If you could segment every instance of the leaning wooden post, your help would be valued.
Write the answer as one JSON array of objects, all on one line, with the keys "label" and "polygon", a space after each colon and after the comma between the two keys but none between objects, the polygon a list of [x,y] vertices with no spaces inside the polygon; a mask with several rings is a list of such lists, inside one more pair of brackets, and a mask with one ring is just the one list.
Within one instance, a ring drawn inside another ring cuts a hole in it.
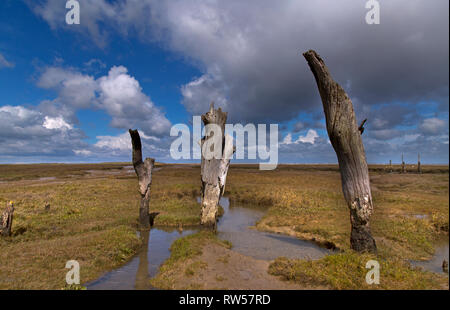
[{"label": "leaning wooden post", "polygon": [[337,155],[341,176],[343,193],[350,211],[351,227],[351,236],[350,241],[352,249],[361,252],[367,251],[372,252],[376,252],[376,244],[374,239],[371,234],[369,222],[370,217],[373,211],[373,206],[368,169],[365,153],[360,131],[357,125],[352,103],[349,97],[339,84],[334,81],[329,71],[321,57],[315,51],[311,50],[303,54],[310,68],[314,75],[322,101],[325,115],[328,134],[332,145]]},{"label": "leaning wooden post", "polygon": [[401,173],[406,173],[406,169],[404,159],[403,152],[402,154],[402,160],[401,169]]},{"label": "leaning wooden post", "polygon": [[226,178],[231,157],[235,150],[233,146],[233,139],[229,135],[225,135],[225,125],[227,118],[227,113],[219,109],[214,109],[214,104],[212,101],[209,112],[202,115],[202,120],[205,126],[205,137],[202,138],[201,143],[202,154],[201,161],[201,178],[202,182],[201,193],[201,203],[202,207],[201,222],[202,225],[215,229],[218,212],[218,207],[219,201],[225,190]]},{"label": "leaning wooden post", "polygon": [[7,205],[7,206],[4,212],[3,212],[0,224],[0,232],[3,237],[7,237],[11,236],[12,226],[13,221],[14,205],[12,201],[10,201]]},{"label": "leaning wooden post", "polygon": [[142,148],[140,136],[138,130],[133,130],[129,129],[130,134],[132,142],[132,160],[135,171],[138,177],[139,185],[139,189],[141,197],[139,212],[139,225],[141,229],[148,229],[153,223],[149,212],[150,192],[150,188],[152,180],[152,170],[154,166],[154,158],[146,158],[144,162],[142,160]]},{"label": "leaning wooden post", "polygon": [[421,166],[420,157],[420,153],[418,153],[418,166],[417,164],[418,173],[421,174],[422,173]]}]

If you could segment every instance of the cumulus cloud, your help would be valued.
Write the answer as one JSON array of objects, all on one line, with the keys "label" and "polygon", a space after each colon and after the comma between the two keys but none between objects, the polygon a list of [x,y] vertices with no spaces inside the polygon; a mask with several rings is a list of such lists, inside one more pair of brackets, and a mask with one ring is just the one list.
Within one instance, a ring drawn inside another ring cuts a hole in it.
[{"label": "cumulus cloud", "polygon": [[96,137],[98,141],[95,144],[96,147],[106,149],[122,151],[127,151],[131,150],[131,142],[129,134],[125,132],[125,133],[122,134],[117,136],[98,136]]},{"label": "cumulus cloud", "polygon": [[10,156],[15,157],[26,156],[69,156],[74,154],[72,149],[88,147],[87,143],[83,142],[85,136],[80,130],[75,128],[61,117],[55,118],[48,117],[38,110],[21,106],[7,106],[0,107],[0,151],[1,157]]},{"label": "cumulus cloud", "polygon": [[59,100],[76,109],[88,108],[92,106],[96,97],[95,92],[98,86],[93,76],[85,75],[70,68],[67,69],[59,67],[47,67],[39,78],[37,85],[42,88],[47,89],[52,89],[58,92]]},{"label": "cumulus cloud", "polygon": [[57,117],[53,117],[45,116],[43,126],[44,127],[47,129],[71,129],[74,127],[73,126],[67,123],[61,116]]},{"label": "cumulus cloud", "polygon": [[[319,98],[312,75],[300,53],[312,48],[316,49],[325,59],[335,77],[355,97],[365,104],[389,103],[398,100],[402,101],[439,100],[448,96],[448,1],[425,2],[404,0],[382,2],[381,7],[383,16],[381,24],[375,27],[365,24],[366,10],[363,3],[351,0],[333,1],[293,1],[276,2],[268,0],[248,1],[216,1],[180,0],[164,1],[146,0],[100,1],[86,0],[81,7],[85,22],[76,31],[87,31],[98,45],[105,44],[105,34],[115,31],[125,36],[136,35],[146,41],[160,41],[167,48],[182,55],[203,71],[204,75],[183,86],[184,104],[187,110],[196,114],[207,110],[209,102],[214,100],[228,109],[230,118],[245,121],[261,120],[282,121],[294,118],[299,112],[320,109]],[[60,23],[61,9],[56,0],[48,0],[30,4],[35,11],[54,28],[67,26]]]},{"label": "cumulus cloud", "polygon": [[51,101],[41,102],[40,109],[51,115],[60,114],[75,122],[75,112],[80,109],[101,109],[111,116],[111,126],[119,129],[138,128],[150,135],[162,135],[167,134],[171,124],[160,108],[155,105],[143,91],[138,81],[132,76],[128,74],[128,70],[123,66],[114,66],[109,71],[107,75],[97,78],[80,72],[72,68],[52,67],[46,68],[37,81],[37,85],[46,89],[51,89],[57,92],[58,97]]},{"label": "cumulus cloud", "polygon": [[127,70],[124,66],[112,67],[107,76],[102,77],[98,79],[99,91],[100,89],[99,104],[100,108],[104,109],[112,118],[111,125],[117,128],[121,128],[140,127],[146,134],[167,135],[171,124],[160,109],[152,102],[148,96],[143,93],[139,83],[135,78],[127,74]]},{"label": "cumulus cloud", "polygon": [[0,161],[5,160],[10,161],[19,158],[69,158],[80,157],[88,160],[129,158],[130,138],[127,132],[117,136],[98,136],[95,144],[90,144],[85,141],[86,136],[77,126],[76,112],[82,109],[98,109],[106,112],[111,118],[111,126],[120,129],[136,128],[140,130],[142,140],[153,156],[167,157],[169,141],[159,137],[167,137],[171,124],[161,109],[155,105],[143,91],[138,81],[130,75],[124,66],[115,66],[110,69],[108,74],[97,78],[80,72],[73,68],[51,67],[45,68],[36,83],[39,87],[55,91],[58,95],[55,99],[42,101],[38,106],[30,107],[5,105],[0,107]]},{"label": "cumulus cloud", "polygon": [[282,144],[286,144],[288,145],[294,143],[305,143],[314,144],[317,137],[318,138],[319,136],[315,130],[311,129],[303,136],[301,134],[297,139],[297,140],[293,142],[292,139],[292,134],[290,133],[287,134],[281,143]]},{"label": "cumulus cloud", "polygon": [[422,123],[420,124],[420,128],[423,133],[429,135],[434,135],[441,134],[445,133],[446,130],[448,134],[448,127],[447,122],[443,120],[438,118],[427,118],[429,119],[424,119]]},{"label": "cumulus cloud", "polygon": [[[112,33],[127,37],[136,36],[146,42],[157,42],[198,68],[201,74],[180,87],[182,103],[188,112],[196,115],[206,112],[211,101],[228,111],[230,122],[286,122],[300,119],[300,123],[294,124],[293,133],[298,133],[307,128],[323,128],[323,111],[313,76],[300,53],[312,48],[318,51],[327,63],[335,79],[346,89],[353,101],[358,120],[369,118],[363,138],[368,157],[373,160],[401,152],[416,153],[419,148],[427,151],[430,158],[446,158],[448,154],[448,130],[444,130],[442,123],[448,124],[448,9],[449,1],[425,1],[413,0],[381,1],[382,20],[380,25],[367,25],[364,18],[367,11],[363,2],[351,0],[284,1],[258,0],[241,1],[157,0],[123,0],[119,1],[85,0],[81,6],[83,21],[80,27],[69,27],[60,21],[65,12],[58,0],[27,1],[31,8],[56,31],[61,28],[85,35],[103,48],[107,45]],[[85,83],[87,91],[77,104],[91,102],[112,116],[112,125],[122,128],[129,119],[134,119],[136,125],[145,126],[146,134],[159,136],[168,122],[162,120],[161,127],[135,117],[135,102],[141,102],[140,110],[154,111],[154,106],[128,73],[118,67],[103,78],[106,89],[101,89],[100,80],[86,75],[71,75],[75,83]],[[67,120],[72,120],[64,98],[71,95],[71,85],[66,82],[67,77],[59,77],[60,83],[44,83],[43,87],[59,88],[59,98],[41,104],[52,117],[56,117],[58,112]],[[326,139],[307,134],[304,138],[315,143],[293,143],[291,134],[281,149],[288,154],[307,148],[313,154],[326,154],[330,147]],[[126,103],[119,97],[109,98],[108,85],[124,86],[134,102]],[[320,121],[320,126],[308,124],[298,117],[303,113],[321,116],[312,121]],[[434,108],[419,108],[424,103],[437,103]],[[90,87],[92,80],[96,86],[94,92]]]},{"label": "cumulus cloud", "polygon": [[[91,148],[90,154],[82,154],[88,156],[94,154],[98,156],[113,156],[117,158],[123,158],[128,160],[130,156],[132,147],[130,137],[128,131],[115,136],[96,136],[97,141]],[[170,160],[169,153],[169,146],[172,140],[171,137],[158,138],[153,136],[148,136],[141,132],[140,131],[141,142],[143,146],[143,155],[155,157],[158,161],[165,160]]]},{"label": "cumulus cloud", "polygon": [[319,137],[316,131],[311,129],[310,129],[305,136],[299,136],[298,141],[303,143],[307,143],[314,144],[315,140],[315,139]]}]

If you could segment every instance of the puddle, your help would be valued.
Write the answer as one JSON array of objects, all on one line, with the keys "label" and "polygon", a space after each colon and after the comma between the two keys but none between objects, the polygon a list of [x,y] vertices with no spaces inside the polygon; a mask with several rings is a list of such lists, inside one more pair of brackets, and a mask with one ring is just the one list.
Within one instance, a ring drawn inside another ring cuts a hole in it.
[{"label": "puddle", "polygon": [[414,217],[418,219],[424,219],[428,218],[428,215],[424,214],[415,214]]},{"label": "puddle", "polygon": [[[292,258],[317,259],[331,252],[308,241],[303,241],[293,237],[257,231],[251,228],[266,212],[260,208],[237,206],[230,206],[229,198],[222,198],[220,204],[224,209],[224,214],[220,219],[217,226],[219,238],[231,241],[233,246],[232,250],[253,258],[263,260],[272,260],[281,256]],[[159,266],[170,257],[170,246],[178,238],[197,232],[198,229],[187,228],[181,232],[175,229],[169,230],[154,228],[143,236],[144,244],[144,249],[122,267],[107,273],[98,279],[86,284],[87,289],[95,290],[112,289],[152,289],[149,283],[149,279],[157,274]]]},{"label": "puddle", "polygon": [[56,177],[41,177],[37,180],[43,181],[52,180],[56,180]]},{"label": "puddle", "polygon": [[431,260],[425,261],[410,261],[411,265],[422,268],[425,270],[437,273],[446,274],[443,270],[442,265],[444,258],[449,263],[449,239],[441,240],[436,246],[436,250]]},{"label": "puddle", "polygon": [[117,175],[123,173],[119,170],[84,170],[91,175]]},{"label": "puddle", "polygon": [[[130,174],[134,174],[135,172],[134,167],[132,166],[124,166],[122,169],[125,173]],[[153,168],[152,171],[153,172],[159,171],[163,168],[159,167],[157,168]]]}]

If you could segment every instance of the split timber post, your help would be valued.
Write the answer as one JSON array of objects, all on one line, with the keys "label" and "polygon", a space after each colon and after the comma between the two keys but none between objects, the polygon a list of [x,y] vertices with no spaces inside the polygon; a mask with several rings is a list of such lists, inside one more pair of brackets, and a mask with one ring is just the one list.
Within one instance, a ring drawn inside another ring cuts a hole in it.
[{"label": "split timber post", "polygon": [[418,173],[421,174],[422,172],[421,167],[420,156],[420,152],[418,155],[418,166],[417,164]]},{"label": "split timber post", "polygon": [[138,177],[139,185],[139,190],[141,197],[139,212],[139,225],[141,229],[149,229],[153,224],[153,217],[149,213],[150,191],[151,184],[152,180],[152,172],[154,165],[154,158],[146,158],[144,162],[142,160],[142,148],[140,136],[138,130],[133,130],[129,129],[130,134],[132,142],[132,160],[135,171]]},{"label": "split timber post", "polygon": [[218,207],[219,201],[224,193],[227,174],[231,157],[235,150],[232,137],[225,134],[225,125],[227,118],[227,113],[219,109],[214,109],[214,101],[210,106],[210,110],[201,117],[205,127],[205,136],[201,141],[201,179],[202,183],[201,192],[201,203],[202,207],[201,224],[215,230],[218,213]]},{"label": "split timber post", "polygon": [[374,239],[371,234],[369,220],[373,210],[373,203],[371,194],[369,174],[363,143],[362,144],[361,132],[358,128],[352,102],[346,93],[339,84],[334,81],[329,71],[321,57],[314,50],[309,50],[303,54],[315,78],[322,101],[325,115],[328,134],[332,145],[337,155],[340,170],[343,192],[345,198],[350,211],[351,227],[351,234],[350,241],[352,249],[359,252],[376,252],[376,244]]},{"label": "split timber post", "polygon": [[12,201],[6,204],[8,205],[2,215],[2,217],[0,220],[0,233],[3,237],[7,237],[11,236],[13,217],[14,209],[14,205]]},{"label": "split timber post", "polygon": [[402,154],[402,160],[401,169],[401,173],[406,173],[406,165],[405,165],[403,153]]}]

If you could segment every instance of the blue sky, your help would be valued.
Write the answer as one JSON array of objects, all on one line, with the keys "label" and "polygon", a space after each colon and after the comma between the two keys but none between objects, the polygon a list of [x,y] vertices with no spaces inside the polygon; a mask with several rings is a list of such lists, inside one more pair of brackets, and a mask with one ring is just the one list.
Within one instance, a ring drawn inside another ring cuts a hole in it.
[{"label": "blue sky", "polygon": [[399,162],[403,152],[407,161],[415,161],[420,151],[423,163],[448,163],[448,1],[381,1],[381,25],[367,25],[364,20],[366,10],[362,2],[345,0],[340,2],[321,0],[312,3],[304,1],[226,1],[80,0],[81,25],[66,25],[65,20],[65,0],[43,0],[37,1],[3,0],[0,6],[0,163],[31,162],[90,162],[130,160],[130,142],[126,130],[132,127],[142,131],[145,155],[166,162],[174,162],[169,153],[171,127],[178,123],[190,124],[193,116],[206,112],[211,100],[228,112],[230,123],[279,124],[279,162],[294,163],[336,163],[336,157],[328,141],[320,98],[312,75],[300,53],[313,48],[324,58],[336,80],[343,86],[352,98],[358,121],[369,118],[363,138],[369,163]]}]

